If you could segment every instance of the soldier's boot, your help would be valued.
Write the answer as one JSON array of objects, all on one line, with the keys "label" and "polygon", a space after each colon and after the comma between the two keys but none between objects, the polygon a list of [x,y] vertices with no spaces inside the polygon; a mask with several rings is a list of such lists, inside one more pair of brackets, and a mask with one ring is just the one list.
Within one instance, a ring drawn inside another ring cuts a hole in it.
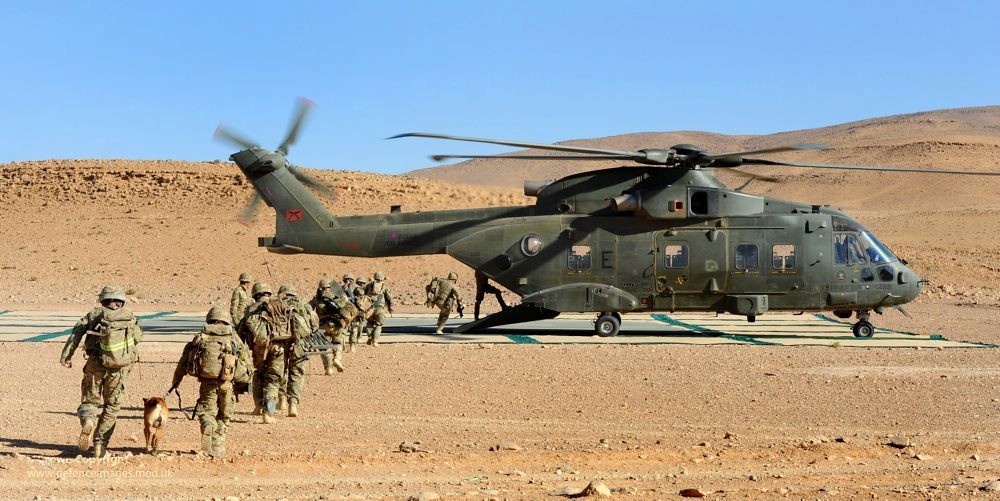
[{"label": "soldier's boot", "polygon": [[333,359],[330,354],[324,354],[320,356],[323,363],[324,369],[324,373],[327,377],[333,375],[334,371],[333,366],[336,362]]},{"label": "soldier's boot", "polygon": [[253,408],[252,415],[258,416],[262,414],[263,412],[263,407],[262,403],[255,403],[254,410]]},{"label": "soldier's boot", "polygon": [[358,343],[352,342],[349,345],[349,352],[351,353],[355,353],[356,349],[356,344]]},{"label": "soldier's boot", "polygon": [[202,435],[201,438],[201,449],[204,453],[208,454],[212,452],[213,448],[213,438],[215,431],[215,427],[211,425],[207,424],[203,424],[201,428]]},{"label": "soldier's boot", "polygon": [[446,322],[446,318],[445,320],[439,320],[437,323],[437,328],[435,332],[435,334],[439,334],[439,335],[444,333],[443,330],[444,327]]},{"label": "soldier's boot", "polygon": [[379,346],[379,341],[382,330],[382,325],[376,325],[372,331],[372,346]]},{"label": "soldier's boot", "polygon": [[297,417],[298,413],[297,402],[289,402],[288,409],[288,417]]},{"label": "soldier's boot", "polygon": [[265,400],[262,412],[262,420],[263,424],[271,424],[275,422],[274,414],[276,406],[274,399]]},{"label": "soldier's boot", "polygon": [[94,446],[93,458],[105,458],[107,450],[106,449],[106,445],[101,443],[95,443]]},{"label": "soldier's boot", "polygon": [[208,454],[212,457],[221,457],[225,455],[225,437],[216,435],[213,439],[211,452]]},{"label": "soldier's boot", "polygon": [[287,402],[287,398],[286,395],[279,395],[276,406],[275,407],[276,410],[284,410],[286,407]]},{"label": "soldier's boot", "polygon": [[[344,372],[344,367],[341,356],[342,354],[342,350],[337,350],[334,354],[332,364],[338,372]],[[328,373],[332,375],[332,371]]]},{"label": "soldier's boot", "polygon": [[83,421],[81,428],[81,432],[78,441],[78,447],[80,452],[86,452],[89,450],[91,443],[91,438],[96,424],[94,420],[88,419]]}]

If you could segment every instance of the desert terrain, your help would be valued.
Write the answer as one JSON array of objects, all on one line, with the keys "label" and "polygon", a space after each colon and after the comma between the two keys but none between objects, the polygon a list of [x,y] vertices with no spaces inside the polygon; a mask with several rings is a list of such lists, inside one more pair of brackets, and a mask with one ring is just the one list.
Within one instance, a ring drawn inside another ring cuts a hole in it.
[{"label": "desert terrain", "polygon": [[[0,347],[0,492],[4,498],[155,497],[326,498],[423,498],[532,499],[575,494],[592,482],[605,484],[613,498],[666,499],[692,488],[709,497],[766,498],[961,498],[996,495],[1000,478],[1000,370],[995,349],[854,349],[827,347],[716,346],[388,345],[348,355],[349,371],[327,378],[313,362],[300,418],[281,418],[275,427],[259,426],[244,401],[230,431],[229,456],[214,460],[196,454],[197,426],[174,413],[162,455],[143,454],[140,398],[165,392],[179,345],[144,345],[144,361],[133,369],[110,460],[78,458],[74,445],[81,359],[72,370],[57,364],[61,343],[4,343]],[[273,211],[264,208],[249,229],[234,219],[252,189],[231,163],[122,160],[41,160],[0,165],[0,203],[4,208],[0,254],[0,311],[41,309],[86,312],[103,284],[114,281],[127,289],[133,309],[199,311],[227,301],[240,271],[310,292],[320,278],[384,270],[405,311],[423,312],[423,284],[456,268],[466,294],[472,294],[472,273],[446,256],[380,259],[270,255],[256,247],[256,238],[273,234]],[[783,182],[749,184],[748,192],[813,204],[830,204],[852,213],[930,284],[909,309],[913,320],[892,311],[873,319],[875,325],[985,343],[1000,342],[1000,178],[901,173],[862,173],[766,167],[754,170]],[[644,133],[572,142],[598,147],[634,149],[690,142],[718,152],[809,141],[831,144],[830,150],[777,155],[772,158],[819,162],[1000,170],[1000,106],[920,113],[763,136],[726,136],[702,132]],[[327,204],[335,215],[382,213],[397,204],[407,211],[532,203],[518,187],[523,179],[549,179],[581,170],[580,164],[478,160],[393,177],[347,170],[303,169],[336,190]],[[428,153],[461,152],[460,143],[428,143]],[[193,405],[196,383],[187,379],[182,387],[186,407]],[[717,175],[732,187],[743,181],[727,171]],[[400,444],[418,441],[417,452],[400,452]],[[585,168],[614,166],[591,162]]]}]

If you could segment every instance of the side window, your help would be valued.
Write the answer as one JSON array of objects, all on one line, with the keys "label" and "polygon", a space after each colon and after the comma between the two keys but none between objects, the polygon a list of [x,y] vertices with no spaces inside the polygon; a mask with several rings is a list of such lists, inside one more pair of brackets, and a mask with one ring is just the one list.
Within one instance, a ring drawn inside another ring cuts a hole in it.
[{"label": "side window", "polygon": [[584,245],[576,245],[571,247],[568,256],[568,269],[572,272],[580,272],[592,269],[591,268],[591,247]]},{"label": "side window", "polygon": [[685,244],[669,244],[664,246],[664,267],[670,269],[686,268],[688,265],[688,246]]},{"label": "side window", "polygon": [[864,254],[861,249],[857,237],[852,233],[835,233],[835,264],[842,265],[852,266],[865,263]]},{"label": "side window", "polygon": [[690,210],[692,214],[699,215],[708,215],[708,193],[704,191],[696,191],[691,195]]},{"label": "side window", "polygon": [[775,244],[772,249],[772,268],[775,270],[793,270],[795,267],[795,246],[791,244]]},{"label": "side window", "polygon": [[758,251],[758,247],[754,244],[739,244],[736,246],[735,257],[735,269],[742,271],[748,271],[757,270],[759,266]]}]

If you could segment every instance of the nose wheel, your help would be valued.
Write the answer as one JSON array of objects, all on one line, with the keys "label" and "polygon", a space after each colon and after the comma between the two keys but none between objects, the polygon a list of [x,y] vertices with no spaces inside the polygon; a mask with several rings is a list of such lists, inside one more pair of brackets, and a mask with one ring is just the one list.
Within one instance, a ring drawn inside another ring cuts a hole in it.
[{"label": "nose wheel", "polygon": [[602,312],[595,321],[595,331],[598,336],[603,337],[615,337],[619,332],[621,321],[621,316],[616,312]]},{"label": "nose wheel", "polygon": [[874,335],[875,327],[868,321],[871,314],[867,311],[858,311],[857,313],[858,321],[852,326],[852,330],[855,337],[862,338],[870,338]]}]

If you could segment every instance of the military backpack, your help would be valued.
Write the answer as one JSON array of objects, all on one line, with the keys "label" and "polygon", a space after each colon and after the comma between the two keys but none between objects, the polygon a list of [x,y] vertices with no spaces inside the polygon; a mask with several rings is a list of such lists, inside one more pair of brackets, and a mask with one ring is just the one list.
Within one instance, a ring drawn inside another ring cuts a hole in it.
[{"label": "military backpack", "polygon": [[[273,342],[300,339],[311,334],[308,318],[304,318],[302,314],[297,314],[290,299],[278,296],[270,299],[265,302],[260,314],[261,320],[266,326],[269,341]],[[307,314],[309,312],[300,312]]]},{"label": "military backpack", "polygon": [[451,281],[435,277],[431,281],[426,287],[427,299],[427,306],[435,306],[440,307],[445,306],[455,287]]},{"label": "military backpack", "polygon": [[191,347],[188,353],[187,374],[202,379],[228,381],[233,381],[236,373],[237,361],[240,355],[241,343],[235,334],[228,325],[206,325],[203,329],[191,342]]},{"label": "military backpack", "polygon": [[98,337],[99,354],[102,365],[106,368],[117,369],[127,367],[139,360],[138,345],[141,335],[135,315],[128,309],[124,308],[113,310],[104,308],[93,329],[87,333]]}]

